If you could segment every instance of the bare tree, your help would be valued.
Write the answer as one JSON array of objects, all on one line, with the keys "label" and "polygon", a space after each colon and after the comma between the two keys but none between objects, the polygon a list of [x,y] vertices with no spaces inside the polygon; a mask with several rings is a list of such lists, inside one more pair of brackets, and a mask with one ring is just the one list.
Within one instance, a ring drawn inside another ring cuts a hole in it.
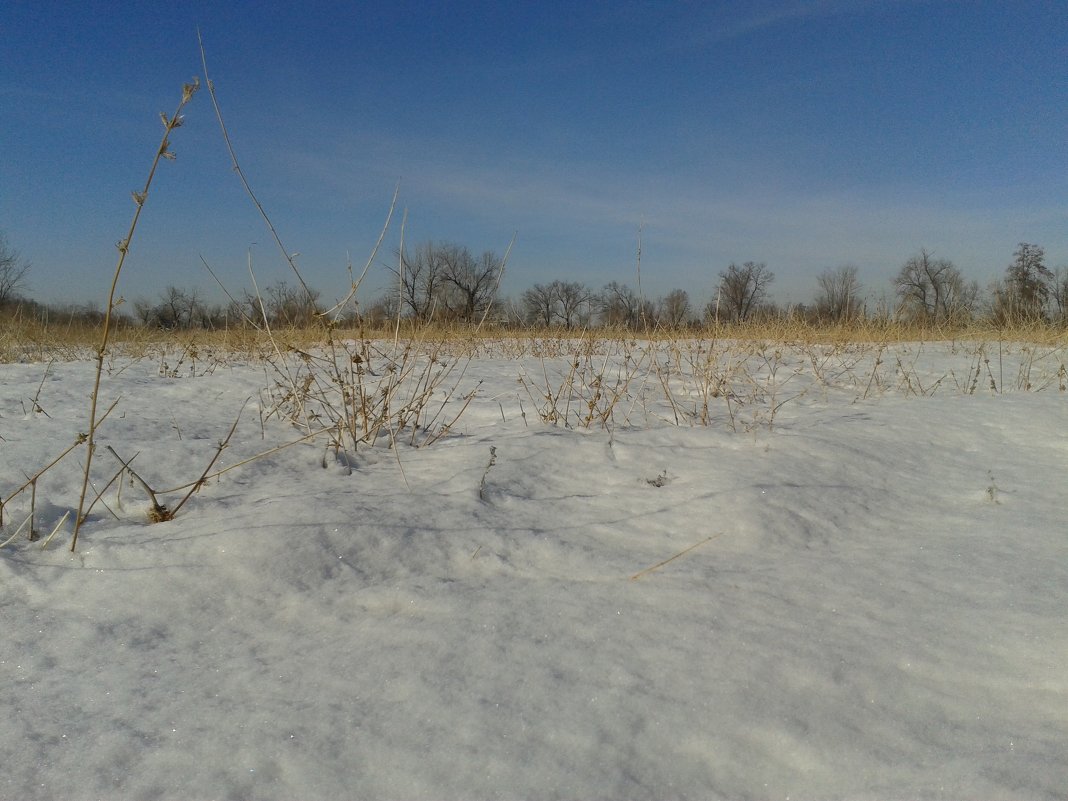
[{"label": "bare tree", "polygon": [[570,282],[555,280],[548,284],[537,284],[524,291],[520,299],[521,307],[520,311],[523,321],[529,324],[537,324],[547,327],[558,324],[568,328],[574,328],[583,318],[583,307],[590,305],[592,293],[587,286],[579,282]]},{"label": "bare tree", "polygon": [[266,287],[263,298],[267,313],[272,324],[296,327],[305,326],[311,323],[321,310],[318,303],[319,292],[306,286],[296,287],[290,286],[283,280]]},{"label": "bare tree", "polygon": [[386,291],[379,295],[370,305],[366,313],[366,319],[372,326],[380,326],[385,325],[396,320],[400,310],[400,299],[395,291]]},{"label": "bare tree", "polygon": [[599,301],[599,309],[602,321],[605,325],[631,328],[637,328],[641,321],[642,306],[639,295],[627,285],[612,281],[601,290]]},{"label": "bare tree", "polygon": [[150,301],[144,298],[139,298],[134,301],[132,306],[135,319],[143,326],[147,326],[154,325],[155,308]]},{"label": "bare tree", "polygon": [[257,302],[254,307],[249,303],[248,298],[242,299],[232,298],[221,312],[221,322],[228,328],[238,327],[236,328],[259,327],[262,321]]},{"label": "bare tree", "polygon": [[442,278],[448,288],[446,303],[451,315],[465,322],[477,322],[489,309],[495,300],[502,261],[492,252],[486,251],[476,260],[467,248],[454,245],[443,245],[439,247],[444,264]]},{"label": "bare tree", "polygon": [[944,305],[944,311],[950,321],[959,322],[966,322],[974,317],[980,302],[981,291],[978,281],[966,282],[959,272],[947,283]]},{"label": "bare tree", "polygon": [[902,267],[894,281],[896,292],[900,300],[900,309],[907,317],[929,321],[934,323],[971,314],[978,292],[978,286],[967,286],[959,269],[948,259],[936,259],[924,248],[919,254],[910,258]]},{"label": "bare tree", "polygon": [[1015,259],[1006,270],[1006,287],[1011,295],[1008,299],[1015,315],[1030,319],[1042,317],[1051,293],[1054,274],[1044,265],[1044,249],[1036,245],[1020,242],[1014,255]]},{"label": "bare tree", "polygon": [[169,329],[186,329],[190,327],[196,305],[200,302],[195,290],[190,292],[173,286],[168,286],[162,294],[160,299],[155,308],[155,316],[157,325]]},{"label": "bare tree", "polygon": [[4,306],[15,299],[20,291],[25,289],[26,277],[30,268],[30,264],[22,259],[20,253],[9,245],[5,234],[0,230],[0,307]]},{"label": "bare tree", "polygon": [[555,281],[549,284],[536,284],[524,291],[520,299],[523,319],[525,323],[539,325],[547,328],[552,325],[557,316],[560,299],[557,291],[559,283]]},{"label": "bare tree", "polygon": [[691,304],[687,291],[680,289],[673,289],[659,301],[659,323],[673,329],[681,328],[689,322],[691,315]]},{"label": "bare tree", "polygon": [[186,328],[186,313],[191,304],[189,299],[184,290],[173,286],[168,286],[164,291],[156,307],[158,320],[161,327],[169,329]]},{"label": "bare tree", "polygon": [[399,268],[391,270],[399,276],[400,303],[417,321],[426,322],[435,319],[452,318],[471,322],[480,320],[496,300],[499,280],[502,272],[502,261],[489,250],[476,259],[467,248],[453,244],[428,242],[411,251],[399,253]]},{"label": "bare tree", "polygon": [[320,292],[307,286],[290,286],[285,280],[275,282],[261,290],[258,294],[246,291],[242,303],[231,303],[222,314],[232,323],[241,318],[257,327],[263,324],[265,318],[268,325],[273,326],[300,327],[310,325],[323,310],[319,302]]},{"label": "bare tree", "polygon": [[1052,283],[1051,296],[1053,303],[1053,308],[1055,315],[1057,321],[1063,324],[1068,323],[1068,267],[1060,267],[1055,271]]},{"label": "bare tree", "polygon": [[411,251],[403,251],[399,253],[399,283],[401,302],[418,322],[428,322],[438,313],[444,309],[443,295],[444,289],[444,259],[436,246],[431,242],[427,242]]},{"label": "bare tree", "polygon": [[[558,297],[560,319],[565,327],[569,329],[581,324],[588,324],[592,305],[593,293],[589,287],[580,282],[554,281]],[[582,312],[584,306],[586,311]]]},{"label": "bare tree", "polygon": [[829,269],[820,274],[817,279],[820,291],[816,301],[817,316],[822,320],[837,321],[847,321],[856,318],[860,312],[860,302],[859,297],[861,285],[857,277],[858,267],[851,265],[847,265],[834,269]]},{"label": "bare tree", "polygon": [[221,309],[212,309],[205,303],[197,289],[186,290],[173,286],[168,286],[161,294],[155,304],[142,298],[134,301],[133,310],[135,319],[142,325],[171,330],[176,329],[211,328],[223,313]]},{"label": "bare tree", "polygon": [[766,264],[749,261],[740,267],[733,263],[729,265],[728,270],[720,274],[720,281],[717,306],[721,314],[731,321],[746,321],[766,298],[768,287],[774,279],[774,274],[768,270]]}]

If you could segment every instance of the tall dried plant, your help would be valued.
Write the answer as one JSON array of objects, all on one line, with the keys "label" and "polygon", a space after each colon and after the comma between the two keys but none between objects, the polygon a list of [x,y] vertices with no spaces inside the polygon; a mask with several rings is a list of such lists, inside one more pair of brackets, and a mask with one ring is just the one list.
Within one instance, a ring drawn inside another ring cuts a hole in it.
[{"label": "tall dried plant", "polygon": [[158,166],[162,159],[174,160],[175,156],[170,149],[170,136],[183,122],[182,112],[199,87],[199,81],[195,76],[192,82],[183,85],[181,100],[174,114],[168,117],[164,111],[160,115],[165,130],[142,190],[131,192],[136,208],[126,237],[117,243],[119,254],[110,289],[99,344],[96,349],[96,367],[90,405],[89,428],[86,437],[87,449],[83,480],[70,551],[75,551],[81,526],[85,521],[84,510],[95,446],[95,435],[99,422],[97,416],[101,379],[112,328],[112,319],[116,306],[116,288],[135,232]]}]

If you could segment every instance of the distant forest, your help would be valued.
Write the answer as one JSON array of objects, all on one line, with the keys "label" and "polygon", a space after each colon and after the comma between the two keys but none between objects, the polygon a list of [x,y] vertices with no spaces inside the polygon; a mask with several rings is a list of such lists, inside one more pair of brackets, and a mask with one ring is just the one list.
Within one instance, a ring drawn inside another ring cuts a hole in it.
[{"label": "distant forest", "polygon": [[[318,290],[303,283],[278,282],[219,304],[207,302],[199,290],[168,285],[155,298],[139,298],[117,308],[119,324],[165,330],[212,330],[249,326],[304,327],[325,313],[342,325],[382,326],[399,318],[421,323],[476,324],[487,322],[497,326],[570,330],[606,327],[636,330],[681,329],[711,324],[793,320],[814,324],[840,324],[874,319],[937,326],[965,326],[979,321],[1003,326],[1035,323],[1068,326],[1068,268],[1049,269],[1042,246],[1020,242],[1002,276],[984,288],[966,277],[950,259],[936,258],[925,249],[907,259],[890,282],[890,300],[868,303],[855,265],[829,269],[817,276],[813,303],[779,306],[768,299],[775,276],[765,262],[732,263],[720,273],[714,296],[695,302],[687,290],[679,287],[657,297],[646,297],[638,288],[614,280],[598,289],[579,281],[556,280],[532,285],[514,297],[501,297],[499,284],[503,266],[501,256],[489,251],[476,255],[462,245],[429,242],[396,256],[393,288],[367,301],[354,297],[340,308],[324,303]],[[32,268],[0,231],[0,318],[19,317],[43,323],[100,323],[104,313],[94,306],[44,304],[32,299],[27,291]]]}]

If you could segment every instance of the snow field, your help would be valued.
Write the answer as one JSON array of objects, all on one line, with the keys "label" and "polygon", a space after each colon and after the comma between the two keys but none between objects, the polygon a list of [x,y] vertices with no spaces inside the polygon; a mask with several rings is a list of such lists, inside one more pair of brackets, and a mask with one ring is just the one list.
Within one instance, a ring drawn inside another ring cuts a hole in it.
[{"label": "snow field", "polygon": [[[785,353],[772,389],[790,400],[769,420],[768,354],[737,350],[726,387],[739,405],[731,417],[724,393],[713,399],[711,425],[672,424],[688,397],[704,400],[703,385],[672,371],[668,399],[647,355],[636,370],[616,351],[605,374],[622,389],[608,425],[550,425],[539,419],[534,381],[560,388],[573,372],[569,356],[481,355],[465,368],[460,393],[478,385],[477,395],[447,436],[427,448],[363,447],[322,469],[323,443],[285,449],[212,480],[172,522],[149,525],[137,486],[104,496],[119,519],[97,506],[73,555],[67,527],[47,549],[20,537],[0,552],[0,670],[9,683],[0,701],[0,798],[1061,798],[1066,787],[1068,530],[1063,517],[1068,401],[1056,382],[1062,351],[1028,353],[1018,346],[991,372],[1014,391],[967,390],[978,351],[945,344],[893,349],[829,357],[822,370],[804,366],[811,354]],[[159,488],[196,479],[247,396],[253,398],[222,461],[228,465],[296,437],[276,417],[259,426],[263,365],[234,364],[197,377],[161,378],[155,365],[140,361],[104,383],[117,408],[99,435]],[[85,419],[89,364],[0,365],[0,497],[70,443]],[[39,525],[48,529],[76,502],[80,468],[70,459],[40,480]],[[22,495],[6,508],[2,542],[27,513]],[[45,375],[38,414],[25,410]],[[633,576],[695,545],[694,549],[635,580]],[[1034,392],[1015,389],[1027,366]],[[117,470],[98,452],[100,477]]]}]

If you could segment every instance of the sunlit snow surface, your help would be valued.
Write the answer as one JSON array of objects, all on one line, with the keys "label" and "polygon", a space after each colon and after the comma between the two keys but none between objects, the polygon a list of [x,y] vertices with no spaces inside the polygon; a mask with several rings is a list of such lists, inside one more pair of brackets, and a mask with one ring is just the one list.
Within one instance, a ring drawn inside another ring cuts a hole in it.
[{"label": "sunlit snow surface", "polygon": [[[361,448],[343,465],[319,442],[285,449],[212,480],[170,523],[146,523],[147,500],[135,484],[105,493],[71,555],[68,523],[45,549],[21,535],[0,551],[0,799],[549,799],[1061,799],[1068,790],[1068,400],[1057,384],[1063,349],[1040,358],[1030,392],[1017,385],[1026,353],[1018,346],[970,389],[976,349],[906,345],[837,373],[797,372],[771,425],[757,410],[715,404],[709,426],[676,419],[653,377],[636,378],[609,429],[545,424],[526,385],[561,384],[569,358],[483,354],[467,366],[451,408],[482,379],[475,398],[448,435],[427,448]],[[109,443],[157,488],[193,481],[247,398],[252,399],[220,464],[231,464],[298,436],[295,428],[261,416],[264,365],[235,358],[206,375],[163,377],[152,359],[111,366],[102,401],[120,400],[101,432],[94,476],[102,486],[119,466],[103,447]],[[6,497],[86,429],[91,363],[0,364],[0,496]],[[80,449],[38,484],[37,525],[45,534],[78,502]],[[2,542],[29,514],[25,492],[6,507]],[[633,580],[632,576],[696,545],[691,551]],[[988,388],[992,377],[1014,384],[1002,393]]]}]

